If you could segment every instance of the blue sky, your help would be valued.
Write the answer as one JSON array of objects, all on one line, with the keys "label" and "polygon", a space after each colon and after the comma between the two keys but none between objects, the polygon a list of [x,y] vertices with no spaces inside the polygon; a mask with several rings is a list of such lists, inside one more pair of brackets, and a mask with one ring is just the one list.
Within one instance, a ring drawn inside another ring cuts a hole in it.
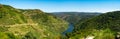
[{"label": "blue sky", "polygon": [[25,9],[39,9],[45,12],[104,12],[113,11],[120,10],[120,0],[0,0],[0,3],[3,4],[10,5],[16,8]]}]

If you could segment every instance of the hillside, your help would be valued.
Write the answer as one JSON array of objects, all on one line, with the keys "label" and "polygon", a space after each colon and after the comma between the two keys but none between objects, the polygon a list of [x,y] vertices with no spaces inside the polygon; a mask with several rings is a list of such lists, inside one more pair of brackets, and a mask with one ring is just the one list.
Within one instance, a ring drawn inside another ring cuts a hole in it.
[{"label": "hillside", "polygon": [[101,14],[102,13],[98,13],[92,12],[94,13],[90,12],[54,12],[49,14],[55,15],[55,16],[67,21],[70,23],[72,23],[76,24],[78,21],[81,22],[88,19]]},{"label": "hillside", "polygon": [[17,24],[26,23],[27,22],[24,16],[22,16],[24,15],[19,12],[18,11],[18,10],[10,6],[6,5],[0,5],[0,25],[4,24],[2,25],[8,25]]},{"label": "hillside", "polygon": [[81,23],[81,22],[76,24],[75,27],[74,32],[72,34],[68,34],[69,37],[73,39],[78,39],[76,38],[80,39],[93,37],[95,39],[120,39],[118,36],[120,35],[120,11],[116,11],[112,12],[108,12],[104,14],[102,14],[93,18],[87,20]]},{"label": "hillside", "polygon": [[55,39],[60,38],[62,32],[66,30],[68,26],[68,23],[65,21],[53,16],[49,14],[47,14],[42,11],[38,9],[17,9],[12,7],[8,5],[4,5],[0,4],[0,39]]}]

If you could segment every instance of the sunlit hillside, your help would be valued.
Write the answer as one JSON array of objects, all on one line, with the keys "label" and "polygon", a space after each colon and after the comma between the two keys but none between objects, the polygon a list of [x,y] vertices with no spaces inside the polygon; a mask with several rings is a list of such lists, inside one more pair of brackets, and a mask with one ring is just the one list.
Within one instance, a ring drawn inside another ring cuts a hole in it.
[{"label": "sunlit hillside", "polygon": [[68,25],[68,24],[67,22],[60,19],[51,15],[47,14],[46,15],[43,11],[36,9],[17,9],[12,7],[8,5],[4,5],[0,4],[0,39],[55,39],[60,38],[61,33],[67,29]]}]

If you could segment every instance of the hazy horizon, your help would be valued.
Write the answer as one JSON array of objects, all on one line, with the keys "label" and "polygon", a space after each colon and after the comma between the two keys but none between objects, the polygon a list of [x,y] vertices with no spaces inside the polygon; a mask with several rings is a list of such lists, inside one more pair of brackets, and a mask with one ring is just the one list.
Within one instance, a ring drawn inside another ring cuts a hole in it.
[{"label": "hazy horizon", "polygon": [[0,0],[0,4],[4,4],[12,6],[16,8],[23,9],[39,9],[45,12],[104,12],[102,13],[106,12],[120,10],[120,0]]}]

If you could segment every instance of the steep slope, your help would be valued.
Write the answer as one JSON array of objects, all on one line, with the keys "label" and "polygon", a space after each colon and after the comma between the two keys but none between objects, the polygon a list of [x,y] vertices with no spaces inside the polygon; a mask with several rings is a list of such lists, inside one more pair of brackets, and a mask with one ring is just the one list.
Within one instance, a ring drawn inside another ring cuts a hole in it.
[{"label": "steep slope", "polygon": [[[120,11],[116,11],[112,12],[109,12],[105,14],[100,15],[91,19],[89,19],[81,23],[77,23],[74,31],[71,36],[69,33],[68,35],[72,37],[69,37],[73,39],[74,37],[74,39],[77,38],[82,39],[83,38],[87,38],[91,36],[93,36],[94,39],[118,39],[119,38],[120,39],[119,37],[116,37],[120,35]],[[73,33],[74,33],[74,34],[73,35]]]},{"label": "steep slope", "polygon": [[10,25],[18,23],[20,24],[21,23],[26,23],[28,21],[26,21],[24,16],[21,16],[24,14],[21,14],[21,13],[17,11],[18,10],[10,6],[6,5],[0,5],[0,25],[4,24],[2,25],[6,24],[4,25]]},{"label": "steep slope", "polygon": [[49,14],[55,15],[55,16],[67,21],[70,23],[74,23],[75,25],[78,21],[82,21],[95,16],[100,15],[100,13],[96,13],[86,12],[54,12]]},{"label": "steep slope", "polygon": [[[39,26],[45,28],[45,32],[44,32],[46,35],[50,35],[48,37],[50,37],[50,38],[48,38],[49,39],[51,38],[52,39],[54,38],[55,35],[55,37],[61,34],[60,33],[62,33],[63,31],[67,29],[67,26],[68,26],[67,24],[69,24],[62,20],[58,19],[57,17],[52,16],[48,14],[46,14],[42,12],[39,12],[40,10],[37,10],[37,9],[36,10],[23,10],[23,13],[24,15],[30,18],[36,23],[38,23],[39,25],[42,25],[42,26]],[[49,31],[50,33],[48,33]],[[30,23],[30,22],[29,22]],[[58,33],[59,33],[59,34]],[[52,37],[53,36],[53,37]]]},{"label": "steep slope", "polygon": [[8,5],[4,5],[0,4],[0,39],[56,39],[61,37],[59,37],[63,31],[67,29],[68,25],[68,23],[58,18],[48,14],[46,14],[40,10],[36,9],[16,9]]}]

